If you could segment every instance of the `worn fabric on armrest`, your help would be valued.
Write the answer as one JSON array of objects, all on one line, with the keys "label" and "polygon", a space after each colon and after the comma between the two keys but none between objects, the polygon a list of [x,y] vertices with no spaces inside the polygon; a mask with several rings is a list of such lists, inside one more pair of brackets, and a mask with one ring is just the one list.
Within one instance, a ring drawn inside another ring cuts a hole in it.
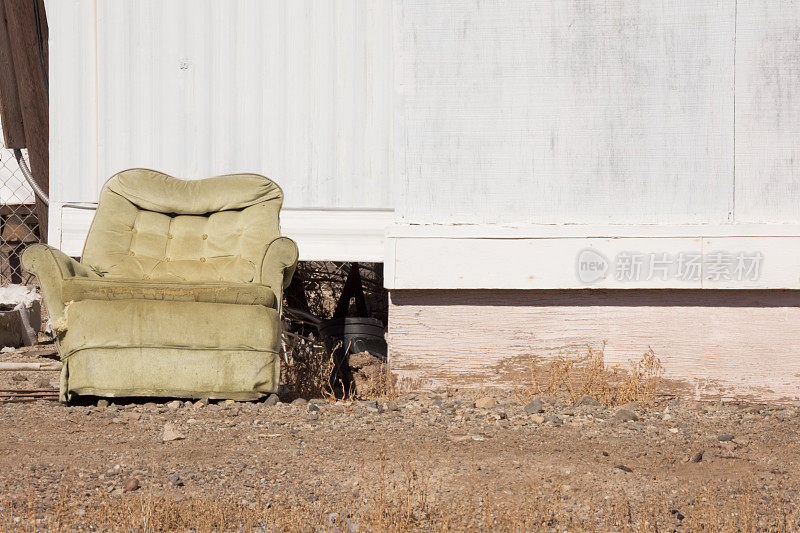
[{"label": "worn fabric on armrest", "polygon": [[65,307],[68,302],[63,296],[64,280],[75,278],[100,278],[97,274],[87,267],[76,261],[59,250],[44,244],[35,244],[26,248],[22,255],[22,266],[38,278],[43,298],[52,323],[56,329],[64,320]]},{"label": "worn fabric on armrest", "polygon": [[261,272],[261,283],[270,286],[278,299],[282,298],[282,290],[288,287],[296,268],[299,253],[296,243],[291,239],[287,237],[279,237],[271,242],[266,251],[262,265]]}]

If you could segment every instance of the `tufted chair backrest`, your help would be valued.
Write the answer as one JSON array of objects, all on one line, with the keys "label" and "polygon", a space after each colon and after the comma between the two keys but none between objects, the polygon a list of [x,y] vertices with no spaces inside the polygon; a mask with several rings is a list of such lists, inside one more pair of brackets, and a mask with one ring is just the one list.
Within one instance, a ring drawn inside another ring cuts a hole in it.
[{"label": "tufted chair backrest", "polygon": [[181,180],[156,171],[144,169],[130,169],[117,174],[107,181],[100,195],[98,207],[87,237],[81,261],[105,277],[153,280],[259,282],[261,265],[269,243],[280,236],[279,217],[283,194],[279,186],[267,178],[256,174],[237,174],[197,180]]}]

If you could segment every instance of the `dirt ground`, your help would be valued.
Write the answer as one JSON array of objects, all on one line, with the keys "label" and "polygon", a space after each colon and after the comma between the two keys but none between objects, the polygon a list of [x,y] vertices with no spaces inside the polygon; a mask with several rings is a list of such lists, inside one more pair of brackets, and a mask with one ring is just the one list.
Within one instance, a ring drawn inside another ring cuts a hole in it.
[{"label": "dirt ground", "polygon": [[[542,397],[526,408],[505,392],[448,391],[402,395],[390,401],[328,403],[320,399],[290,403],[118,402],[68,406],[45,400],[0,404],[0,530],[219,530],[376,531],[425,530],[672,531],[797,530],[800,481],[798,443],[800,406],[702,402],[664,397],[647,410],[633,404],[612,409],[597,405],[570,405],[557,397]],[[43,380],[57,381],[56,372],[21,372],[10,381],[12,373],[4,372],[0,386],[26,387]]]}]

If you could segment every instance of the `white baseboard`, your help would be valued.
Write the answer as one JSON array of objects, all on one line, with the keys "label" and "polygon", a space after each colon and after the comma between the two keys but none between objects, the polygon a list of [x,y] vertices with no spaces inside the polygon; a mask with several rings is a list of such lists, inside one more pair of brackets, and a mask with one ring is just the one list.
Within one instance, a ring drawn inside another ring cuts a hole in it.
[{"label": "white baseboard", "polygon": [[[506,226],[392,226],[387,233],[385,280],[388,289],[578,289],[593,288],[626,289],[800,289],[800,225],[732,224],[726,225],[647,226],[643,225],[597,226],[567,225],[510,227]],[[690,261],[700,262],[700,271],[693,271]],[[593,277],[591,268],[597,267],[598,275]]]},{"label": "white baseboard", "polygon": [[[301,260],[322,260],[380,262],[384,260],[383,254],[385,249],[384,241],[386,228],[394,222],[394,212],[389,209],[360,210],[284,208],[281,212],[282,233],[297,241]],[[51,226],[50,243],[69,255],[77,257],[81,255],[83,246],[94,212],[94,205],[53,204],[50,209],[51,218],[55,223]]]}]

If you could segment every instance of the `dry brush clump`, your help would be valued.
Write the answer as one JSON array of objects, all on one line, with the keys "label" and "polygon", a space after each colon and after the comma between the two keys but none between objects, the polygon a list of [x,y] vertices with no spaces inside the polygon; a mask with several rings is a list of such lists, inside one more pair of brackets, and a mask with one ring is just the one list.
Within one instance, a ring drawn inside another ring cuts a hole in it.
[{"label": "dry brush clump", "polygon": [[585,353],[573,354],[563,354],[544,362],[534,359],[530,363],[528,384],[515,386],[515,395],[522,404],[539,395],[566,396],[573,404],[585,395],[591,396],[604,405],[613,406],[635,401],[644,406],[649,406],[655,401],[662,378],[664,369],[659,358],[650,347],[639,360],[631,363],[628,368],[608,365],[605,360],[605,341],[598,347],[587,345]]},{"label": "dry brush clump", "polygon": [[[343,398],[378,399],[393,399],[397,397],[396,378],[390,371],[388,363],[367,352],[349,354],[342,363],[337,363],[335,353],[341,346],[341,342],[331,349],[324,341],[283,331],[283,363],[281,369],[281,381],[295,396],[308,398],[319,397],[332,401]],[[349,368],[339,368],[346,364]]]},{"label": "dry brush clump", "polygon": [[332,351],[328,349],[324,341],[313,336],[304,336],[293,333],[284,328],[282,336],[282,343],[283,359],[281,367],[281,382],[296,396],[309,398],[314,397],[333,398],[333,386],[332,379],[335,373],[336,362]]}]

